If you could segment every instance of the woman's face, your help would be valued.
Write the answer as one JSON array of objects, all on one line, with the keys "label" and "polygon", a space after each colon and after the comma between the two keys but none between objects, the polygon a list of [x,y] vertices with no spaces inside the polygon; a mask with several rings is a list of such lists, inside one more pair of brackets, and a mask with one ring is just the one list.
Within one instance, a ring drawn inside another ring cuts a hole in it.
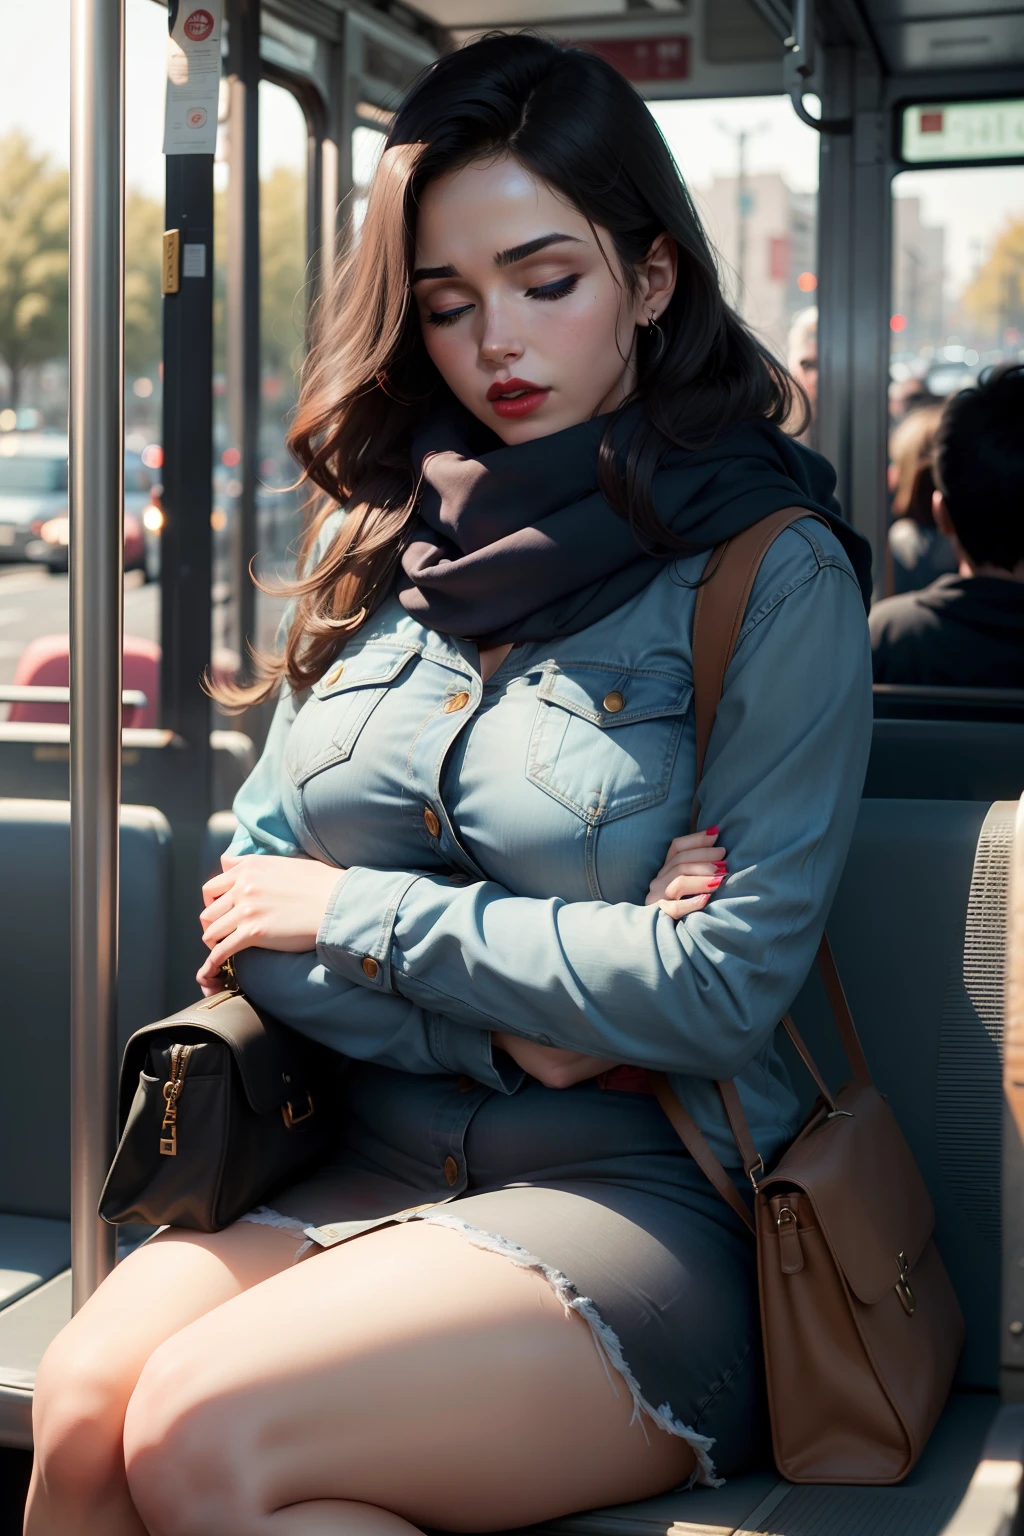
[{"label": "woman's face", "polygon": [[658,317],[669,301],[675,278],[675,246],[660,236],[639,270],[637,294],[628,295],[609,232],[591,228],[584,216],[512,158],[473,163],[429,184],[420,200],[412,284],[427,351],[454,395],[508,445],[543,437],[616,408],[635,386],[636,327]]}]

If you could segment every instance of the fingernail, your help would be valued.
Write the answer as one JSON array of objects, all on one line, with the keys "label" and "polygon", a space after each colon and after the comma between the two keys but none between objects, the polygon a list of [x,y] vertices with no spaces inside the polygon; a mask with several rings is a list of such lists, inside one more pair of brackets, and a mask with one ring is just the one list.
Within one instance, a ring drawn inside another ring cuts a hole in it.
[{"label": "fingernail", "polygon": [[705,836],[713,837],[717,835],[719,831],[719,827],[716,825],[705,830]]},{"label": "fingernail", "polygon": [[708,882],[708,889],[712,890],[716,888],[721,884],[724,877],[719,875],[718,877]]},{"label": "fingernail", "polygon": [[727,863],[724,861],[717,861],[714,865],[715,870],[723,874],[727,873]]}]

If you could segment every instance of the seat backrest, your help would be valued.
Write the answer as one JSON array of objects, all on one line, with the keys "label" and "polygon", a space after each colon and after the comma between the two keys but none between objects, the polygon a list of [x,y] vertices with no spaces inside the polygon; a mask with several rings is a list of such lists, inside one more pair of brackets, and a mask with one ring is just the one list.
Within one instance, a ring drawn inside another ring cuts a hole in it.
[{"label": "seat backrest", "polygon": [[[0,800],[0,974],[4,981],[0,1015],[0,1212],[64,1218],[69,1212],[70,819],[67,801]],[[170,865],[170,832],[165,818],[151,807],[124,806],[121,815],[120,973],[118,1023],[120,1045],[135,1029],[162,1016],[164,1008]]]},{"label": "seat backrest", "polygon": [[1024,790],[1024,722],[876,718],[873,723],[872,746],[863,795],[870,798],[913,798],[993,801],[1018,798]]},{"label": "seat backrest", "polygon": [[[69,793],[70,736],[68,724],[24,724],[0,722],[0,797],[67,800]],[[185,819],[194,819],[195,807],[190,795],[190,780],[181,778],[179,740],[170,730],[125,728],[122,734],[122,803],[157,806],[174,826],[184,813]],[[250,738],[237,731],[217,730],[210,733],[211,761],[211,804],[215,810],[228,808],[255,763],[256,751]]]},{"label": "seat backrest", "polygon": [[[125,634],[123,642],[123,688],[143,692],[148,700],[145,708],[125,705],[123,722],[126,727],[153,728],[158,724],[159,707],[161,648],[155,641]],[[19,657],[14,678],[15,684],[69,687],[69,635],[51,634],[31,640]],[[68,723],[68,706],[24,703],[11,704],[8,719],[14,723]]]},{"label": "seat backrest", "polygon": [[[936,1240],[959,1296],[967,1324],[967,1340],[958,1375],[963,1386],[997,1387],[1000,1284],[1003,979],[1006,942],[1006,892],[1016,804],[877,799],[863,801],[850,854],[827,926],[837,963],[875,1081],[888,1097],[930,1189],[936,1211]],[[835,1086],[849,1076],[816,971],[809,978],[792,1011],[827,1079]],[[804,1068],[788,1053],[794,1084],[811,1100]]]}]

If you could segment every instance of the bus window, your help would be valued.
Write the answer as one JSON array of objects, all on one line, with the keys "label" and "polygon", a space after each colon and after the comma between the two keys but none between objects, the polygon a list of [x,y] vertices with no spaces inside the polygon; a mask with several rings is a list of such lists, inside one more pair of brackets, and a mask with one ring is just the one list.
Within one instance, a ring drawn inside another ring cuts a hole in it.
[{"label": "bus window", "polygon": [[651,109],[691,190],[713,246],[721,255],[729,299],[775,355],[786,361],[796,321],[802,354],[792,362],[806,364],[801,381],[812,395],[816,386],[817,212],[819,134],[797,119],[787,96],[650,102]]},{"label": "bus window", "polygon": [[892,312],[890,322],[890,408],[894,421],[902,417],[910,405],[943,398],[967,384],[988,364],[1024,359],[1024,166],[976,166],[965,168],[903,171],[893,180]]},{"label": "bus window", "polygon": [[380,129],[361,124],[353,130],[351,143],[352,161],[352,233],[359,233],[365,214],[369,186],[383,148],[385,133]]},{"label": "bus window", "polygon": [[[68,94],[53,83],[67,80],[69,27],[68,0],[44,0],[25,10],[9,43],[19,64],[6,75],[0,119],[0,184],[4,185],[5,213],[20,230],[16,247],[43,282],[35,281],[37,317],[21,353],[0,333],[0,683],[61,683],[66,641],[39,642],[68,632],[67,399],[67,184]],[[126,82],[125,101],[125,634],[151,645],[159,638],[159,589],[145,584],[148,535],[145,524],[160,466],[161,356],[160,239],[164,224],[163,98],[152,82],[162,80],[166,47],[166,10],[146,0],[126,0],[125,13]],[[19,704],[14,713],[23,721],[67,718],[66,707]],[[3,283],[22,281],[11,265],[0,278],[0,311]],[[0,703],[0,719],[8,717],[8,705]]]},{"label": "bus window", "polygon": [[[261,359],[259,453],[257,489],[257,530],[261,572],[271,578],[293,573],[293,547],[300,528],[301,497],[291,489],[299,471],[286,446],[285,435],[297,402],[299,374],[304,354],[307,313],[307,125],[300,103],[286,88],[265,79],[259,86],[260,136],[260,215]],[[256,593],[256,632],[259,645],[272,645],[283,606],[279,599]]]}]

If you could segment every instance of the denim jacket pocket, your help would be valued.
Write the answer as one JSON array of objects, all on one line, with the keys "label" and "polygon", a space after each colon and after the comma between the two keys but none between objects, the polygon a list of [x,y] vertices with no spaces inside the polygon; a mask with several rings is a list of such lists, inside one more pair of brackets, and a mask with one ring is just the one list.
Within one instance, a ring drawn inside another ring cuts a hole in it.
[{"label": "denim jacket pocket", "polygon": [[314,775],[350,757],[360,733],[375,708],[420,648],[412,646],[399,647],[370,643],[351,656],[344,655],[314,684],[290,731],[285,758],[286,768],[296,786],[300,787]]},{"label": "denim jacket pocket", "polygon": [[662,672],[622,669],[602,664],[575,663],[547,669],[538,688],[536,712],[527,759],[527,779],[593,826],[660,803],[667,795],[685,718],[691,706],[693,688],[688,677]]}]

